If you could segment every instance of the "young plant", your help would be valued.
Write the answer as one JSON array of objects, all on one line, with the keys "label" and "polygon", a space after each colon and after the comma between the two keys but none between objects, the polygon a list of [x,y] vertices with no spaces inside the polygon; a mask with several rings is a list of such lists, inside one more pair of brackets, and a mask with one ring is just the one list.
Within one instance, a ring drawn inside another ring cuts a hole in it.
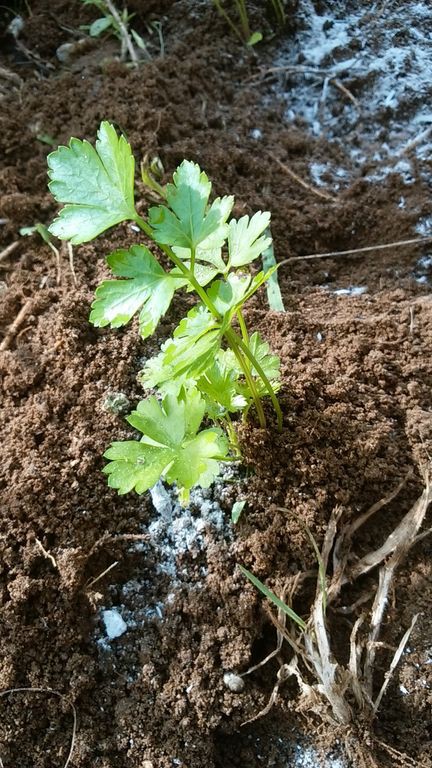
[{"label": "young plant", "polygon": [[232,18],[230,14],[225,9],[222,0],[213,0],[213,3],[219,13],[225,20],[232,31],[241,42],[251,46],[255,45],[262,40],[262,33],[258,31],[251,32],[248,13],[245,0],[231,0],[234,7],[238,18],[237,24]]},{"label": "young plant", "polygon": [[[134,222],[171,262],[171,268],[166,271],[144,243],[115,251],[106,259],[115,279],[104,281],[97,289],[89,320],[97,327],[119,328],[138,314],[139,333],[144,340],[154,333],[162,316],[168,311],[175,292],[182,289],[195,294],[197,301],[161,348],[160,353],[145,364],[141,377],[144,388],[158,393],[141,402],[127,420],[142,434],[141,439],[114,443],[104,456],[111,461],[105,468],[109,484],[123,494],[133,489],[143,493],[160,478],[177,484],[184,500],[193,485],[208,486],[218,472],[218,462],[229,459],[229,450],[239,453],[231,416],[242,412],[244,419],[253,405],[262,428],[267,424],[261,398],[270,396],[281,428],[283,416],[275,393],[279,386],[279,361],[256,331],[250,335],[241,310],[250,297],[270,278],[277,266],[253,275],[246,269],[269,245],[270,240],[264,233],[269,224],[270,213],[257,212],[251,218],[229,219],[235,199],[230,195],[210,201],[211,182],[195,162],[183,161],[174,174],[172,183],[158,189],[165,196],[164,203],[150,208],[146,220],[136,211],[134,199],[134,160],[129,143],[107,121],[101,124],[95,146],[72,137],[68,147],[62,146],[48,156],[50,189],[57,201],[66,204],[50,227],[51,234],[75,244],[88,242],[112,226],[128,220]],[[204,418],[214,425],[200,430]]]},{"label": "young plant", "polygon": [[119,40],[121,46],[120,61],[125,61],[129,58],[134,66],[138,66],[139,62],[139,56],[135,48],[134,43],[142,52],[146,60],[151,58],[143,39],[134,29],[130,28],[130,22],[134,14],[129,14],[126,7],[120,14],[113,0],[80,0],[85,5],[94,6],[102,15],[89,25],[82,28],[89,32],[90,37],[98,37],[105,32],[112,34]]},{"label": "young plant", "polygon": [[[260,42],[263,38],[263,34],[259,31],[252,32],[250,25],[248,12],[246,4],[246,0],[230,0],[230,3],[224,3],[223,0],[212,0],[212,1],[218,12],[225,20],[233,33],[242,42],[249,46],[253,46]],[[286,20],[284,0],[270,0],[270,4],[277,23],[281,27],[285,25]],[[235,11],[237,21],[234,20],[231,13],[226,10],[225,5],[231,5]]]}]

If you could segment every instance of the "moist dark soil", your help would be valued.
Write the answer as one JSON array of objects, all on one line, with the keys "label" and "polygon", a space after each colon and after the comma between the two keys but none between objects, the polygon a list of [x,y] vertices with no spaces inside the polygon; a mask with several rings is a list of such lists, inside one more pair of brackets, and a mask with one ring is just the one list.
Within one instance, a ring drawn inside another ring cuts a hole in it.
[{"label": "moist dark soil", "polygon": [[[144,395],[136,379],[144,357],[154,353],[184,309],[181,298],[160,328],[158,339],[140,342],[134,325],[117,331],[95,330],[87,320],[95,286],[107,273],[104,256],[120,244],[140,241],[127,224],[73,250],[72,268],[67,248],[61,247],[58,274],[54,255],[38,236],[20,237],[19,228],[52,220],[57,208],[47,189],[46,154],[73,135],[93,141],[101,119],[113,121],[127,136],[138,160],[159,155],[168,177],[184,157],[199,162],[214,182],[214,192],[236,195],[236,215],[270,209],[277,261],[413,238],[417,221],[432,211],[430,186],[424,173],[407,186],[396,173],[377,184],[357,178],[330,201],[303,186],[274,162],[274,155],[309,184],[309,162],[338,158],[339,147],[284,120],[283,106],[256,77],[261,67],[269,67],[282,39],[286,45],[297,21],[293,2],[287,28],[255,51],[239,46],[209,2],[129,2],[136,28],[146,39],[152,59],[135,69],[116,60],[117,42],[111,38],[85,41],[65,63],[58,60],[57,48],[82,36],[78,27],[94,19],[94,9],[66,2],[41,0],[1,10],[0,107],[0,251],[16,243],[8,255],[0,254],[1,402],[2,432],[0,550],[0,689],[34,688],[33,692],[14,691],[0,698],[0,764],[5,768],[58,768],[67,762],[75,711],[77,723],[71,766],[110,768],[222,768],[294,765],[300,744],[344,757],[344,735],[326,720],[297,710],[298,690],[290,680],[280,688],[273,708],[261,719],[242,727],[267,706],[280,664],[275,658],[248,677],[242,693],[229,691],[223,680],[225,671],[244,672],[274,649],[277,635],[259,596],[235,566],[242,563],[280,594],[287,579],[317,566],[304,525],[321,545],[332,510],[339,505],[347,522],[393,491],[407,474],[410,478],[397,498],[378,512],[354,544],[357,556],[378,547],[420,495],[432,449],[432,300],[427,270],[421,283],[415,278],[419,258],[428,254],[423,244],[334,258],[288,261],[278,272],[286,313],[269,311],[265,291],[253,301],[246,317],[281,358],[284,426],[279,434],[269,406],[266,431],[251,423],[238,429],[247,471],[218,497],[228,523],[233,502],[241,496],[248,504],[234,531],[224,538],[208,527],[203,550],[180,553],[176,581],[160,568],[160,554],[145,537],[154,512],[149,495],[119,497],[105,485],[102,454],[111,440],[130,434],[123,421],[103,407],[108,393],[123,392],[133,406]],[[419,618],[384,700],[363,745],[379,765],[432,765],[431,544],[426,536],[413,548],[397,574],[381,637],[376,684],[378,691],[397,645],[417,612]],[[105,639],[100,609],[120,605],[130,614],[144,605],[164,605],[161,614],[143,611],[133,627],[109,644]],[[346,663],[346,640],[357,614],[335,614],[330,615],[332,643],[339,660]],[[374,571],[352,590],[345,587],[343,602],[347,606],[377,586]],[[306,618],[314,590],[298,590],[294,608]],[[255,7],[253,20],[270,37],[273,21]],[[17,39],[6,29],[14,14],[21,14],[25,24]],[[162,20],[164,55],[149,23]],[[368,286],[361,296],[336,293],[353,285]],[[144,214],[147,192],[140,187]],[[135,584],[126,599],[124,585]]]}]

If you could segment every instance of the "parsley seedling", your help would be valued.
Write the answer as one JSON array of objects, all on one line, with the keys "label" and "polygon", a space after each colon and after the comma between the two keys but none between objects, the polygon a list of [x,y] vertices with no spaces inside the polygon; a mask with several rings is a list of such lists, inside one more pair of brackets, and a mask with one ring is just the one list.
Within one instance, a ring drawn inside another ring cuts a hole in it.
[{"label": "parsley seedling", "polygon": [[[154,395],[142,401],[127,420],[142,434],[140,441],[115,442],[104,455],[111,462],[104,468],[110,485],[123,494],[133,489],[142,494],[161,477],[179,486],[183,500],[194,485],[209,486],[218,472],[218,462],[240,454],[231,415],[241,412],[244,419],[253,405],[263,428],[266,423],[261,397],[270,396],[281,428],[282,415],[276,395],[279,385],[279,360],[256,332],[249,335],[241,308],[274,273],[276,265],[253,276],[245,269],[271,245],[267,231],[271,214],[262,211],[238,220],[230,218],[234,202],[232,195],[210,200],[211,182],[197,164],[184,160],[174,173],[172,183],[158,188],[164,202],[149,209],[147,220],[137,213],[134,200],[134,159],[129,145],[110,123],[102,121],[95,146],[75,138],[48,156],[50,191],[64,206],[50,227],[51,234],[76,244],[90,241],[110,227],[128,220],[134,222],[165,254],[173,266],[167,272],[145,244],[115,251],[106,259],[115,279],[104,281],[97,289],[89,320],[97,327],[119,328],[137,314],[141,338],[152,336],[162,316],[167,312],[176,290],[193,291],[199,300],[162,346],[159,354],[147,362],[141,374],[144,388],[158,391],[161,402]],[[216,426],[199,431],[205,416]],[[225,427],[229,443],[220,427]]]}]

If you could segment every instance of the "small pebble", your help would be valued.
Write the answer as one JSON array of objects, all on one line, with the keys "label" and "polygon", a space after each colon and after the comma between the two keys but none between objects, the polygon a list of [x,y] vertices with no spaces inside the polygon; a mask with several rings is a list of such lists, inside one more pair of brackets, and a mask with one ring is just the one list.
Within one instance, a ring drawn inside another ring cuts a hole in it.
[{"label": "small pebble", "polygon": [[234,693],[240,693],[244,690],[245,684],[243,679],[239,676],[231,672],[224,673],[223,679],[224,683],[229,690]]},{"label": "small pebble", "polygon": [[110,641],[117,638],[124,634],[127,630],[127,625],[117,610],[104,610],[102,613],[102,619],[104,623],[107,636]]}]

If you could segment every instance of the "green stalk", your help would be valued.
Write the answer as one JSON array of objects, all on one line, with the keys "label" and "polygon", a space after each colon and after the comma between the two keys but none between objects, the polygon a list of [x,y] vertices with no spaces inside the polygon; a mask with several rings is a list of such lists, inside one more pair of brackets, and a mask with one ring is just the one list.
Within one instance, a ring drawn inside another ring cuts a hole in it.
[{"label": "green stalk", "polygon": [[[186,267],[184,263],[176,255],[169,246],[157,243],[158,246],[184,275],[189,281],[204,304],[214,316],[217,320],[221,321],[221,316],[217,311],[213,303],[205,291],[196,279],[192,271]],[[154,234],[152,229],[148,223],[141,217],[137,214],[135,221],[142,230],[155,242]]]},{"label": "green stalk", "polygon": [[254,402],[256,408],[259,421],[261,427],[266,428],[266,420],[260,397],[253,378],[250,371],[247,361],[245,361],[234,336],[234,340],[231,335],[232,329],[228,328],[224,334],[241,367]]},{"label": "green stalk", "polygon": [[279,432],[282,430],[283,420],[282,412],[277,398],[270,382],[264,371],[248,347],[232,328],[226,330],[225,335],[231,346],[236,343],[243,353],[250,361],[265,385],[277,415],[278,425]]},{"label": "green stalk", "polygon": [[235,3],[240,20],[244,37],[246,42],[250,39],[251,35],[249,21],[245,4],[245,0],[235,0]]},{"label": "green stalk", "polygon": [[226,21],[231,29],[234,33],[240,40],[243,44],[245,41],[241,34],[236,26],[228,14],[222,6],[219,0],[213,0],[213,3],[217,9],[219,13]]},{"label": "green stalk", "polygon": [[190,271],[193,276],[194,274],[195,265],[196,253],[196,249],[191,247]]},{"label": "green stalk", "polygon": [[[243,340],[245,344],[249,347],[249,337],[245,320],[241,310],[240,308],[236,313],[239,324],[241,331]],[[248,364],[250,368],[250,363],[248,359]]]},{"label": "green stalk", "polygon": [[238,458],[241,458],[241,453],[236,432],[233,425],[232,421],[228,412],[227,412],[223,418],[223,422],[229,438],[230,444],[235,453]]}]

